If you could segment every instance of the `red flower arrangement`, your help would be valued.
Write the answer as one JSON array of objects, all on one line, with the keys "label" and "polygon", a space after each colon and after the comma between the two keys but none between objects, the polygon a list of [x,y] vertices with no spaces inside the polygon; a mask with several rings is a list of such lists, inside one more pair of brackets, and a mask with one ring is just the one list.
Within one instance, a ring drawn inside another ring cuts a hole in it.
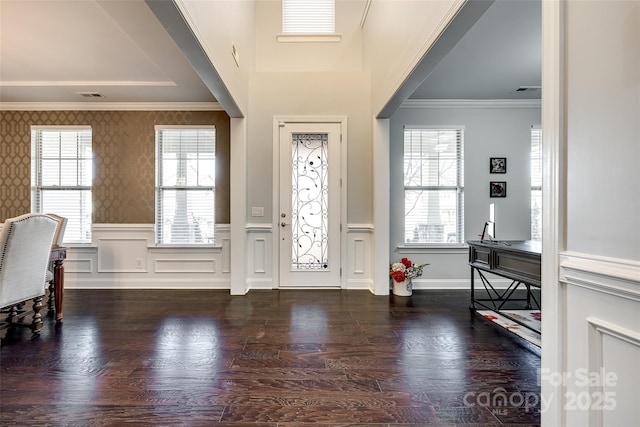
[{"label": "red flower arrangement", "polygon": [[390,266],[390,276],[395,282],[400,283],[406,280],[409,280],[415,277],[419,277],[422,275],[424,266],[429,264],[415,264],[407,258],[402,258],[400,262],[392,263]]}]

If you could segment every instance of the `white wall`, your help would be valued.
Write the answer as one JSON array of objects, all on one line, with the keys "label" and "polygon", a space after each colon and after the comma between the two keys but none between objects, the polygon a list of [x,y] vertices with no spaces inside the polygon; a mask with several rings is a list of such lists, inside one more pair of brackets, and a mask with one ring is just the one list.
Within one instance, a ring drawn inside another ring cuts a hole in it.
[{"label": "white wall", "polygon": [[[564,345],[558,350],[543,346],[543,365],[559,366],[566,376],[563,393],[555,396],[556,405],[565,409],[565,425],[602,426],[636,426],[640,415],[638,400],[640,393],[640,270],[640,168],[640,3],[624,1],[591,2],[569,1],[566,5],[565,29],[566,105],[561,113],[565,125],[566,176],[566,250],[560,253],[560,315],[550,312],[552,322],[557,322],[557,335],[564,337]],[[576,379],[576,372],[588,372],[593,380],[590,385]],[[553,390],[543,380],[543,392]],[[556,361],[547,355],[558,352]]]},{"label": "white wall", "polygon": [[372,72],[371,85],[373,115],[377,114],[403,83],[455,14],[465,2],[460,0],[421,1],[409,0],[377,0],[372,2],[363,31],[364,58],[367,68]]},{"label": "white wall", "polygon": [[[246,114],[249,96],[249,72],[254,68],[255,48],[254,6],[252,1],[217,0],[213,1],[191,0],[175,0],[178,7],[211,61],[217,72],[240,109]],[[237,65],[232,55],[232,46],[236,47],[240,60],[240,66]]]},{"label": "white wall", "polygon": [[336,3],[337,13],[336,32],[342,36],[339,43],[283,43],[276,41],[276,36],[281,33],[281,1],[258,1],[256,5],[256,68],[250,79],[250,99],[248,135],[248,210],[253,206],[265,208],[265,216],[261,218],[250,218],[253,223],[272,223],[273,199],[273,118],[280,115],[295,116],[324,116],[333,115],[346,116],[348,120],[347,175],[348,223],[372,223],[372,164],[371,149],[370,82],[369,73],[362,68],[362,42],[358,24],[361,18],[361,2],[340,1]]},{"label": "white wall", "polygon": [[[636,2],[568,2],[568,28],[567,49],[569,53],[567,66],[568,100],[567,110],[568,168],[568,207],[567,250],[627,259],[640,260],[640,238],[628,238],[630,233],[636,237],[640,237],[640,94],[640,4]],[[598,22],[597,31],[593,27],[593,22]]]},{"label": "white wall", "polygon": [[[420,249],[402,248],[398,253],[398,248],[404,245],[404,219],[403,176],[403,126],[460,126],[464,128],[464,167],[465,241],[477,239],[489,214],[489,203],[496,203],[496,228],[497,238],[503,240],[525,240],[530,238],[530,126],[540,124],[540,108],[536,101],[484,101],[480,102],[466,101],[428,101],[408,103],[391,117],[389,163],[390,161],[391,200],[390,259],[398,259],[402,256],[408,256],[415,262],[426,262],[430,264],[421,284],[419,279],[416,287],[467,287],[469,275],[467,249]],[[507,157],[507,174],[489,174],[489,157]],[[507,181],[507,198],[489,198],[489,181]]]}]

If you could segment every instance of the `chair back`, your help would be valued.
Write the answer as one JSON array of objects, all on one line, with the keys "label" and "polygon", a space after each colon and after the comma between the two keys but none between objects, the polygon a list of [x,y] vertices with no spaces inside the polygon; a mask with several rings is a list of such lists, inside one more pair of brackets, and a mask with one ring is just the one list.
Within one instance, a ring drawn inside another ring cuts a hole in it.
[{"label": "chair back", "polygon": [[66,227],[68,219],[64,217],[54,214],[47,214],[47,216],[51,217],[58,221],[58,223],[53,242],[53,246],[63,246],[63,240]]},{"label": "chair back", "polygon": [[0,308],[12,305],[43,295],[45,291],[45,278],[49,260],[51,248],[58,223],[55,219],[43,214],[26,214],[18,217],[7,219],[0,231]]}]

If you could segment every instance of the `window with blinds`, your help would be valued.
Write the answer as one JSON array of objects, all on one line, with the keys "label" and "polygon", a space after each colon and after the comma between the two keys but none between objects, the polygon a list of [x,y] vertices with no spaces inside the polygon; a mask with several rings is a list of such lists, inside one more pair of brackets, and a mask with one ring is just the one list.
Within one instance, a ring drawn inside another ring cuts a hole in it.
[{"label": "window with blinds", "polygon": [[156,127],[156,244],[213,244],[215,227],[214,214],[215,172],[216,165],[215,152],[216,132],[213,126],[199,127]]},{"label": "window with blinds", "polygon": [[530,159],[531,181],[531,240],[542,241],[542,140],[541,129],[532,126],[531,131],[531,155]]},{"label": "window with blinds", "polygon": [[404,183],[405,205],[405,243],[421,244],[464,243],[464,230],[463,133],[462,129],[446,129],[404,128]]},{"label": "window with blinds", "polygon": [[44,127],[32,126],[31,131],[31,208],[33,213],[55,214],[68,219],[63,240],[64,243],[91,243],[92,207],[92,131],[90,127]]},{"label": "window with blinds", "polygon": [[284,34],[335,34],[335,0],[282,0],[282,30]]}]

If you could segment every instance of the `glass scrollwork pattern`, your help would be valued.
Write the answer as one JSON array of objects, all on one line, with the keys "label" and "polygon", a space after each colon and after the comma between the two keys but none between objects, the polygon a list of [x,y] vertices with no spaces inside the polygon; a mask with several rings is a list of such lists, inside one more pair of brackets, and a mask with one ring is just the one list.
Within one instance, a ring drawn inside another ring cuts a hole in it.
[{"label": "glass scrollwork pattern", "polygon": [[321,270],[328,269],[328,134],[293,133],[292,138],[292,264],[292,270]]}]

